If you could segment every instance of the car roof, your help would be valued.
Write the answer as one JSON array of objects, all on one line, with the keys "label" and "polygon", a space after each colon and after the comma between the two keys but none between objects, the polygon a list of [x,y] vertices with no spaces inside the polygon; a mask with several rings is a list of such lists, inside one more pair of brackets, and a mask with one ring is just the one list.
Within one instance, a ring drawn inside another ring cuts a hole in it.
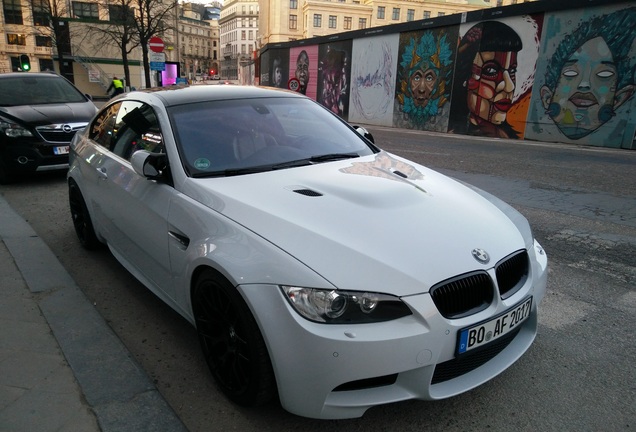
[{"label": "car roof", "polygon": [[133,99],[141,93],[151,94],[160,99],[165,106],[173,106],[191,103],[220,100],[250,99],[259,98],[266,98],[276,97],[281,98],[290,97],[305,98],[305,96],[295,92],[265,87],[231,85],[211,85],[177,86],[173,86],[141,90],[129,93],[120,100],[124,100],[129,97]]},{"label": "car roof", "polygon": [[8,73],[0,73],[0,79],[5,79],[19,77],[44,77],[51,78],[49,77],[58,78],[64,78],[57,73],[51,72],[10,72]]}]

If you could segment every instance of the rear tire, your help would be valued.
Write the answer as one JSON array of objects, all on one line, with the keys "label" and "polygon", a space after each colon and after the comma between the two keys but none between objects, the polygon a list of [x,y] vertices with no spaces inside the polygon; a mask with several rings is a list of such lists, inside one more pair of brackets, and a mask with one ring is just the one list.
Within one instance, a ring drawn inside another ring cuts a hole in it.
[{"label": "rear tire", "polygon": [[96,249],[100,244],[93,227],[89,212],[81,192],[76,182],[72,178],[69,182],[69,202],[72,221],[77,235],[80,242],[83,247],[89,250]]},{"label": "rear tire", "polygon": [[252,406],[261,405],[272,400],[276,393],[275,379],[266,346],[258,326],[247,305],[235,287],[215,271],[209,269],[202,272],[197,278],[192,297],[194,316],[202,350],[213,377],[225,395],[234,402],[243,406]]}]

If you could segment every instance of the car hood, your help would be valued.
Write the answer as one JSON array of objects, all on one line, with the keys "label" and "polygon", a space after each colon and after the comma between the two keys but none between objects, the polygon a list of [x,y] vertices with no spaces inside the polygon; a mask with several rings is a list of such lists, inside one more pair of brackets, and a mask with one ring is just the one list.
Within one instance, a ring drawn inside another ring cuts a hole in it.
[{"label": "car hood", "polygon": [[71,103],[23,106],[0,107],[0,114],[4,115],[33,126],[38,126],[63,123],[87,123],[95,114],[97,110],[96,106],[92,102],[89,101],[81,103]]},{"label": "car hood", "polygon": [[[339,289],[386,292],[401,296],[426,292],[436,283],[459,274],[492,267],[497,261],[515,251],[525,248],[524,239],[514,223],[493,203],[463,184],[424,167],[385,152],[350,160],[250,175],[211,179],[189,179],[186,194],[241,224],[301,261]],[[487,265],[481,264],[471,255],[474,248],[484,249],[492,257]]]}]

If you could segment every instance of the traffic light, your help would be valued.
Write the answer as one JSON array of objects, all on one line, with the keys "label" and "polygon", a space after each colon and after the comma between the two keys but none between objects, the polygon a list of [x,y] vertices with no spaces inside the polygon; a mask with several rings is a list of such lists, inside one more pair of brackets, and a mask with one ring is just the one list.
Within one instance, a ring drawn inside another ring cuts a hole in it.
[{"label": "traffic light", "polygon": [[210,70],[210,75],[215,75],[215,70],[213,69]]},{"label": "traffic light", "polygon": [[26,72],[30,71],[31,68],[29,56],[25,54],[21,54],[19,59],[20,61],[20,67],[22,71]]}]

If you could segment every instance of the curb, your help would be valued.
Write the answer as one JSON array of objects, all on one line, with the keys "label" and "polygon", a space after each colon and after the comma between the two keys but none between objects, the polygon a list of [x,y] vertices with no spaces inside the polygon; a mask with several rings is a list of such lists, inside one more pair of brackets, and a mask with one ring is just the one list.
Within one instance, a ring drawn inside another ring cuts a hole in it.
[{"label": "curb", "polygon": [[32,229],[9,205],[0,195],[0,236],[32,293],[40,293],[38,305],[62,351],[88,403],[92,409],[103,432],[125,431],[187,431],[186,427],[168,404],[145,372],[96,310],[42,239]]}]

